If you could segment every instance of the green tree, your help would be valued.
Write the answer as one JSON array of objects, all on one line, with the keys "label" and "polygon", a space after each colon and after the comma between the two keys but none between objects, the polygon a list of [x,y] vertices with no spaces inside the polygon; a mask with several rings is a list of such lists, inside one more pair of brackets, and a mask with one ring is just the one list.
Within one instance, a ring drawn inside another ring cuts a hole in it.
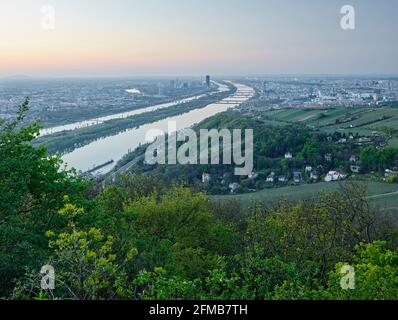
[{"label": "green tree", "polygon": [[28,111],[29,102],[27,98],[20,107],[15,120],[7,122],[0,120],[0,257],[0,296],[6,294],[13,287],[15,280],[22,275],[26,266],[37,266],[45,257],[48,250],[44,233],[47,229],[62,225],[63,219],[57,216],[57,212],[63,205],[63,195],[68,195],[78,203],[83,203],[83,197],[87,184],[72,171],[65,170],[60,157],[49,157],[44,147],[35,148],[30,144],[33,139],[38,136],[40,127],[37,122],[29,125],[24,125],[24,120]]},{"label": "green tree", "polygon": [[351,264],[355,272],[355,289],[349,290],[342,289],[341,284],[342,275],[341,268],[348,263],[338,263],[334,272],[331,272],[327,290],[324,297],[331,299],[338,299],[345,300],[349,299],[362,300],[394,300],[398,299],[398,253],[396,250],[392,251],[387,248],[386,242],[379,241],[369,244],[362,244],[357,247],[356,253]]}]

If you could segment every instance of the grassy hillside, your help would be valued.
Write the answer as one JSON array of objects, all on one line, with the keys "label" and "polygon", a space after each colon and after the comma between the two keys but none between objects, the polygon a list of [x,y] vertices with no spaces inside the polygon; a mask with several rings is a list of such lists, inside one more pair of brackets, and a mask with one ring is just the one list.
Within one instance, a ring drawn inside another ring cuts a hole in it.
[{"label": "grassy hillside", "polygon": [[[283,187],[279,188],[266,189],[261,191],[249,194],[218,196],[213,196],[214,199],[223,201],[232,199],[247,203],[253,201],[260,201],[272,204],[284,199],[293,200],[299,200],[308,197],[314,196],[321,192],[329,193],[337,191],[340,187],[340,183],[330,183],[322,182],[322,183]],[[368,198],[371,202],[380,207],[389,209],[398,208],[398,184],[388,184],[380,182],[363,182],[367,187]]]},{"label": "grassy hillside", "polygon": [[[274,110],[263,113],[269,121],[290,122],[301,123],[322,129],[326,132],[351,132],[355,134],[367,135],[371,135],[373,131],[380,131],[384,128],[398,129],[398,108],[392,108],[388,107],[376,108],[363,107],[359,108],[337,108],[310,110],[298,110],[292,109]],[[390,141],[390,145],[394,147],[398,147],[398,136],[394,135]]]}]

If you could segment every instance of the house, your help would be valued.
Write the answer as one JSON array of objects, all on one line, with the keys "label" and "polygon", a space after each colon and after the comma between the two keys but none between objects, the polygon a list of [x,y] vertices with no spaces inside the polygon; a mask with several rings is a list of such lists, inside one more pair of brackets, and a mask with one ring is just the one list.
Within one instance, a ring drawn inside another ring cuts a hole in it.
[{"label": "house", "polygon": [[346,138],[342,138],[338,140],[338,143],[342,144],[347,143],[347,139]]},{"label": "house", "polygon": [[325,178],[325,182],[339,181],[345,179],[346,176],[342,174],[338,171],[329,171]]},{"label": "house", "polygon": [[360,158],[356,155],[351,155],[350,159],[349,160],[350,163],[356,163],[359,159]]},{"label": "house", "polygon": [[333,161],[332,160],[332,154],[330,153],[326,153],[328,154],[324,154],[326,155],[324,156],[326,161],[329,162]]},{"label": "house", "polygon": [[385,176],[386,178],[390,176],[393,176],[398,174],[398,171],[395,171],[390,169],[386,169],[385,172]]},{"label": "house", "polygon": [[231,193],[235,193],[235,192],[239,187],[240,186],[239,183],[233,182],[235,183],[231,183],[230,182],[229,187]]},{"label": "house", "polygon": [[270,172],[272,173],[266,178],[266,182],[270,182],[273,183],[275,179],[275,174],[274,172]]},{"label": "house", "polygon": [[351,164],[350,169],[353,173],[360,173],[361,167],[358,165],[352,165]]},{"label": "house", "polygon": [[294,183],[300,183],[302,180],[302,175],[300,171],[294,171],[293,174],[293,179]]},{"label": "house", "polygon": [[287,152],[286,154],[285,152],[285,159],[292,159],[293,157],[292,153],[291,152]]},{"label": "house", "polygon": [[319,180],[319,176],[318,172],[314,170],[315,171],[312,171],[310,175],[310,179],[314,181],[318,181]]},{"label": "house", "polygon": [[248,176],[249,179],[254,179],[252,180],[257,179],[258,175],[259,174],[255,172],[251,172]]},{"label": "house", "polygon": [[211,174],[207,173],[203,173],[202,176],[202,183],[209,183],[211,180]]},{"label": "house", "polygon": [[282,175],[278,177],[278,181],[283,183],[284,182],[288,181],[287,180],[286,176]]}]

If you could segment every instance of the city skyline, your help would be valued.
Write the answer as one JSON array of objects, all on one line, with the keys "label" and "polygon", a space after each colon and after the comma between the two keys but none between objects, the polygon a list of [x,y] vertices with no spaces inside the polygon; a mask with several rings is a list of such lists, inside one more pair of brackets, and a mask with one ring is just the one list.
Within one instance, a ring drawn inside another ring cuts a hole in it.
[{"label": "city skyline", "polygon": [[[394,39],[398,24],[394,16],[398,8],[398,4],[395,0],[371,1],[330,1],[322,3],[313,0],[295,1],[227,0],[190,2],[180,0],[164,1],[96,1],[88,0],[83,3],[61,0],[43,1],[15,0],[12,4],[0,3],[1,16],[0,27],[7,32],[0,34],[0,77],[19,75],[47,77],[82,77],[178,76],[197,76],[209,73],[216,76],[267,75],[398,75],[398,44]],[[355,7],[356,19],[356,30],[342,30],[340,26],[341,15],[340,10],[345,3]],[[43,29],[43,6],[54,8],[54,29],[48,30]]]}]

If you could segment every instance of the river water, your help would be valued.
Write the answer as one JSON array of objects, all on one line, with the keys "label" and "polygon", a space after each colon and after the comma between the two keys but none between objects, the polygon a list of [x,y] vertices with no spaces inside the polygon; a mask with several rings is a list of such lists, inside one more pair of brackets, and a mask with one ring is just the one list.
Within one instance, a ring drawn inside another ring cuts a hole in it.
[{"label": "river water", "polygon": [[221,92],[224,92],[229,90],[227,86],[219,83],[215,83],[219,86],[218,87],[217,91],[209,94],[203,94],[181,99],[176,100],[172,102],[164,103],[152,106],[134,110],[110,115],[87,120],[82,121],[54,127],[42,129],[40,132],[41,137],[59,132],[68,131],[73,131],[73,130],[87,127],[104,123],[106,121],[125,118],[149,112],[152,112],[157,110],[171,107],[179,104],[186,103],[192,101]]},{"label": "river water", "polygon": [[232,95],[224,99],[217,103],[210,104],[203,108],[193,110],[189,112],[176,116],[171,117],[155,122],[146,124],[139,127],[122,132],[116,135],[99,139],[70,153],[63,156],[63,160],[67,163],[68,167],[73,167],[84,172],[109,161],[114,160],[112,164],[102,168],[95,173],[108,173],[122,157],[130,151],[134,150],[140,145],[149,142],[145,139],[148,131],[152,129],[158,129],[168,133],[169,122],[175,122],[177,125],[177,130],[182,130],[200,122],[212,116],[237,106],[254,96],[255,92],[253,88],[247,86],[242,84],[232,83],[237,87],[237,91]]}]

